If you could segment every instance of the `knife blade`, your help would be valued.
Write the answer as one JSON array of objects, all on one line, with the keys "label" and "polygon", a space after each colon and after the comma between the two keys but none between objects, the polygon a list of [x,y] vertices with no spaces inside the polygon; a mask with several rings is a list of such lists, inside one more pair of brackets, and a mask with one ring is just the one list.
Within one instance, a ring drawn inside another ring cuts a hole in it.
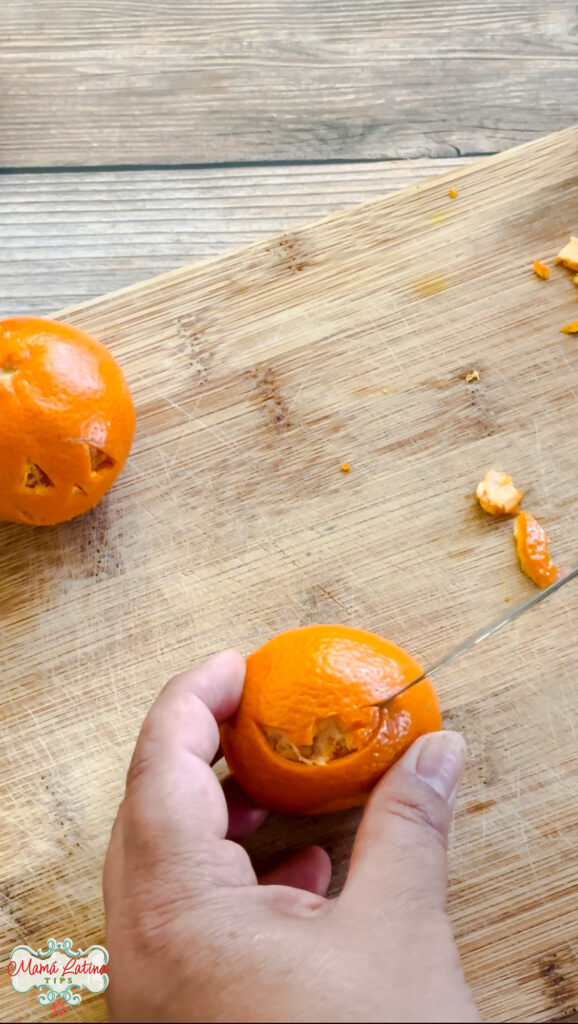
[{"label": "knife blade", "polygon": [[486,626],[471,635],[460,644],[431,665],[428,669],[383,700],[365,707],[378,708],[384,707],[416,685],[452,662],[463,654],[472,649],[478,644],[540,603],[578,576],[578,566],[546,588],[529,599],[495,619]]}]

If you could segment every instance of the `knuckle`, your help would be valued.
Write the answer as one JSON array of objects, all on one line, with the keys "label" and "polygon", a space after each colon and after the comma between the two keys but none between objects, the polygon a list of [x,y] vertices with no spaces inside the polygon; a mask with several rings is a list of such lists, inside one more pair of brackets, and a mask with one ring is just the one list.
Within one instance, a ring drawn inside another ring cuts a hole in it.
[{"label": "knuckle", "polygon": [[147,742],[138,744],[133,754],[127,773],[125,787],[127,792],[131,789],[136,788],[136,784],[151,776],[158,769],[158,759],[156,755],[156,748],[152,740],[147,738]]},{"label": "knuckle", "polygon": [[400,820],[410,827],[413,833],[414,839],[425,834],[433,838],[445,847],[449,822],[449,810],[445,801],[432,791],[427,798],[410,796],[400,797],[393,797],[390,801],[389,811],[391,815]]},{"label": "knuckle", "polygon": [[154,958],[173,945],[183,907],[178,894],[166,893],[161,901],[152,890],[143,887],[140,893],[133,898],[131,928],[132,939],[139,954],[146,959]]},{"label": "knuckle", "polygon": [[126,781],[125,785],[127,790],[133,786],[146,772],[150,765],[150,758],[135,754],[132,759],[127,772]]}]

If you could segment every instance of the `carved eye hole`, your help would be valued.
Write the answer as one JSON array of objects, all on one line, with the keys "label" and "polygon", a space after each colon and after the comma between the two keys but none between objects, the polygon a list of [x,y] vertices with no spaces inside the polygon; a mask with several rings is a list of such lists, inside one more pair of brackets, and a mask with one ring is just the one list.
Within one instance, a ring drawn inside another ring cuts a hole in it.
[{"label": "carved eye hole", "polygon": [[37,464],[30,460],[27,460],[24,479],[24,486],[29,489],[36,490],[47,488],[54,487],[54,483],[47,474]]},{"label": "carved eye hole", "polygon": [[88,445],[91,468],[91,473],[99,473],[113,468],[116,464],[115,460],[104,451],[92,445]]}]

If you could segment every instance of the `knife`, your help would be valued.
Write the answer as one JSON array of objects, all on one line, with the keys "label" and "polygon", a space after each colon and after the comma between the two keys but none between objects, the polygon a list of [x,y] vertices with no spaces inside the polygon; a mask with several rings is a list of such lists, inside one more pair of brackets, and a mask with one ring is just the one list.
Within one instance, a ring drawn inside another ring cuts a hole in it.
[{"label": "knife", "polygon": [[578,576],[578,566],[549,586],[515,608],[497,618],[483,628],[471,635],[460,644],[431,665],[428,669],[386,698],[374,704],[365,706],[378,708],[385,707],[392,701],[442,668],[446,666],[509,623],[520,617],[524,613],[540,603],[570,581]]}]

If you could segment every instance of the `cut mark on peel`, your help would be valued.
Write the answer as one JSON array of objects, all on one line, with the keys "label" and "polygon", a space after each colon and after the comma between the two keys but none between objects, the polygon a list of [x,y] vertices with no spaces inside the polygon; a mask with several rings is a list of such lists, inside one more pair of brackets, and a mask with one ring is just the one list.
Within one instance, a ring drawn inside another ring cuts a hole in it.
[{"label": "cut mark on peel", "polygon": [[287,760],[307,765],[325,765],[332,761],[345,757],[361,749],[368,740],[367,729],[345,729],[341,723],[336,715],[320,720],[316,723],[311,745],[298,745],[288,735],[278,728],[263,726],[264,733],[269,744],[275,753]]},{"label": "cut mark on peel", "polygon": [[30,460],[27,460],[24,481],[24,486],[29,489],[34,490],[39,490],[54,487],[54,483],[50,478],[37,464]]},{"label": "cut mark on peel", "polygon": [[116,464],[115,460],[104,451],[90,444],[88,446],[91,468],[91,472],[98,473],[112,469]]},{"label": "cut mark on peel", "polygon": [[74,484],[72,489],[74,494],[82,494],[83,496],[87,496],[87,492],[86,491],[82,486],[78,484]]}]

